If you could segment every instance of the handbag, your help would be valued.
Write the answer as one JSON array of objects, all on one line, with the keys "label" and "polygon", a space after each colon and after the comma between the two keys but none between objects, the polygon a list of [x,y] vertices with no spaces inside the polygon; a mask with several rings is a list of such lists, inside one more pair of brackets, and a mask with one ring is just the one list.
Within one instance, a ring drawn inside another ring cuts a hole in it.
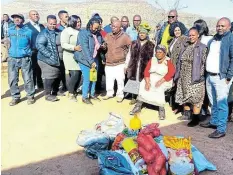
[{"label": "handbag", "polygon": [[124,92],[138,95],[139,94],[140,82],[139,81],[131,80],[129,79],[126,84],[123,90]]}]

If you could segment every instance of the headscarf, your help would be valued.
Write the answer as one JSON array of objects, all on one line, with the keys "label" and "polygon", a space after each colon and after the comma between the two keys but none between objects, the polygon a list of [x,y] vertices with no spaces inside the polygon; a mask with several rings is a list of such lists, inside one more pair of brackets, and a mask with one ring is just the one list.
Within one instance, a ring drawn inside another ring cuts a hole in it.
[{"label": "headscarf", "polygon": [[167,49],[164,45],[160,44],[156,46],[155,51],[157,50],[161,50],[162,51],[166,54],[167,53]]},{"label": "headscarf", "polygon": [[140,33],[144,33],[148,34],[150,32],[151,28],[147,22],[142,22],[139,27],[138,32]]}]

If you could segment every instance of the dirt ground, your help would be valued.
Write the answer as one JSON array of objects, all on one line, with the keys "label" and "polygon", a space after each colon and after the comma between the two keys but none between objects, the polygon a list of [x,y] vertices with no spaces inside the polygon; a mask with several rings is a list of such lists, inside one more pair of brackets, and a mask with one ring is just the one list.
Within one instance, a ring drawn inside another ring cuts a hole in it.
[{"label": "dirt ground", "polygon": [[[122,115],[127,126],[131,117],[128,114],[131,108],[127,99],[119,105],[114,98],[108,101],[94,102],[93,106],[82,104],[80,95],[77,103],[69,101],[67,97],[60,97],[60,101],[53,103],[45,101],[42,92],[36,94],[36,104],[28,106],[23,89],[21,77],[20,80],[20,88],[22,91],[22,102],[14,107],[8,105],[11,99],[7,82],[7,78],[5,74],[2,78],[2,89],[1,93],[2,123],[1,137],[2,145],[1,166],[3,175],[98,175],[98,167],[97,160],[92,160],[86,157],[82,148],[76,144],[76,139],[79,132],[85,129],[91,129],[97,123],[107,118],[110,111]],[[192,142],[211,162],[217,166],[218,171],[214,172],[203,172],[202,175],[233,175],[233,123],[229,123],[226,137],[215,140],[210,139],[206,136],[213,131],[210,129],[204,129],[200,127],[190,128],[186,127],[186,122],[180,122],[176,119],[179,115],[174,115],[167,104],[166,109],[167,120],[163,121],[158,121],[158,111],[144,108],[140,116],[143,124],[147,124],[153,122],[159,122],[161,130],[164,135],[183,135],[192,137]]]}]

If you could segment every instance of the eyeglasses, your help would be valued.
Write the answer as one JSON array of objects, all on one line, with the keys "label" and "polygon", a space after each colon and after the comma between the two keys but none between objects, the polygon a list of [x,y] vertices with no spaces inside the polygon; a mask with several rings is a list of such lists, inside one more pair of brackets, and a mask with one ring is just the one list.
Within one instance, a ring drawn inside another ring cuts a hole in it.
[{"label": "eyeglasses", "polygon": [[130,22],[128,21],[120,21],[123,22]]},{"label": "eyeglasses", "polygon": [[140,20],[132,20],[135,21],[142,21]]},{"label": "eyeglasses", "polygon": [[168,16],[168,18],[175,18],[175,16]]}]

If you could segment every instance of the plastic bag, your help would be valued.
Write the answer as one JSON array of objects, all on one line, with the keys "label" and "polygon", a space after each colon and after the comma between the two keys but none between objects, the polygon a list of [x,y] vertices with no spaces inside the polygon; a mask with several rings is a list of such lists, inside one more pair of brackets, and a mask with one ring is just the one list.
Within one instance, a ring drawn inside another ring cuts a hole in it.
[{"label": "plastic bag", "polygon": [[93,69],[90,69],[90,81],[95,82],[97,81],[97,70],[95,68],[91,68]]},{"label": "plastic bag", "polygon": [[199,173],[200,172],[206,170],[215,171],[217,170],[216,166],[215,166],[207,160],[203,154],[194,146],[192,145],[191,151],[192,151],[193,158],[195,165],[195,166]]},{"label": "plastic bag", "polygon": [[96,123],[95,130],[103,132],[110,136],[111,138],[115,138],[117,134],[122,132],[124,130],[125,126],[124,122],[123,121],[122,117],[112,113],[109,113],[109,117],[108,119],[97,124]]}]

